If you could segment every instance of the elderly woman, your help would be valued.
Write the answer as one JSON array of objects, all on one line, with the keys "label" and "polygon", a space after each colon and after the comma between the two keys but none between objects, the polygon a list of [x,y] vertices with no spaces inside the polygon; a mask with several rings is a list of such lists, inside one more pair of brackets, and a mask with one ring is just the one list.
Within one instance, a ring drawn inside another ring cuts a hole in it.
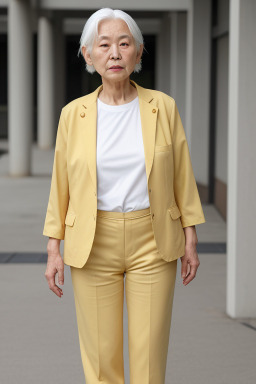
[{"label": "elderly woman", "polygon": [[[58,272],[58,284],[64,284],[64,264],[70,266],[77,321],[82,363],[87,384],[120,384],[124,383],[123,338],[123,318],[124,280],[128,317],[130,384],[164,384],[177,264],[177,258],[181,259],[181,275],[185,286],[195,277],[199,262],[196,249],[197,239],[195,225],[206,222],[204,216],[194,176],[187,142],[175,100],[163,92],[144,88],[129,78],[132,72],[140,72],[143,49],[143,37],[135,21],[124,11],[104,8],[94,13],[85,24],[80,43],[80,49],[86,62],[86,70],[92,74],[95,70],[101,75],[102,84],[93,92],[74,100],[62,108],[57,135],[50,193],[43,234],[49,237],[47,248],[48,260],[45,275],[51,290],[60,298],[64,293],[55,283],[55,276]],[[63,260],[60,254],[60,240],[65,240]]]}]

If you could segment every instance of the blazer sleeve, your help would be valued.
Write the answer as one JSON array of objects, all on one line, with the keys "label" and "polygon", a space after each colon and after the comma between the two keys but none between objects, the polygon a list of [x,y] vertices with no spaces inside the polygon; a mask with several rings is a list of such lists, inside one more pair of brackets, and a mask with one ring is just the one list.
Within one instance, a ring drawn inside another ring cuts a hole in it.
[{"label": "blazer sleeve", "polygon": [[174,176],[174,190],[175,198],[181,214],[181,220],[183,228],[189,226],[200,224],[206,222],[204,215],[192,166],[189,149],[185,133],[177,105],[175,100],[173,98],[173,104],[170,124],[173,143]]},{"label": "blazer sleeve", "polygon": [[43,231],[43,235],[46,236],[64,240],[65,224],[65,219],[69,201],[69,188],[67,170],[67,140],[68,132],[64,117],[63,108],[62,108],[59,120],[56,139],[54,158],[49,198]]}]

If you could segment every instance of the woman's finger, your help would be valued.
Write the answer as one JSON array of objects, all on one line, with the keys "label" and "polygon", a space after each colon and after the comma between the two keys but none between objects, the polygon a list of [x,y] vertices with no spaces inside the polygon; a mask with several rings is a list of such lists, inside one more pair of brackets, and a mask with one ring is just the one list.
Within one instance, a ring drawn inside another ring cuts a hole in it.
[{"label": "woman's finger", "polygon": [[64,284],[64,267],[62,264],[59,268],[58,266],[58,283],[62,285]]},{"label": "woman's finger", "polygon": [[181,259],[181,264],[182,262],[181,269],[181,277],[184,278],[185,278],[185,277],[187,273],[187,268],[188,262],[187,264],[187,259],[184,255]]},{"label": "woman's finger", "polygon": [[197,269],[197,264],[193,263],[191,264],[190,265],[190,270],[188,274],[184,280],[183,281],[184,284],[186,285],[195,278]]},{"label": "woman's finger", "polygon": [[190,274],[191,268],[190,264],[188,261],[187,265],[186,276],[188,276],[189,272]]},{"label": "woman's finger", "polygon": [[61,288],[56,285],[55,282],[55,276],[56,272],[46,272],[45,274],[46,280],[47,278],[49,288],[58,296],[61,297],[63,293]]},{"label": "woman's finger", "polygon": [[52,286],[52,288],[50,288],[57,296],[61,297],[63,293],[61,289],[61,287],[60,289],[57,285],[53,285],[55,286]]}]

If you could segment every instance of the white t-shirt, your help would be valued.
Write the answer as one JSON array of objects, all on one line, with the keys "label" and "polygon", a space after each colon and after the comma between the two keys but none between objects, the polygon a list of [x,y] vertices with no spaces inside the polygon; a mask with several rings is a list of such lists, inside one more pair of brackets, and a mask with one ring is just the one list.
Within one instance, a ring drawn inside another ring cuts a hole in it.
[{"label": "white t-shirt", "polygon": [[97,104],[97,194],[97,208],[101,210],[124,212],[148,208],[150,205],[148,194],[142,131],[138,96],[130,102],[120,105],[110,105],[103,103],[98,97]]}]

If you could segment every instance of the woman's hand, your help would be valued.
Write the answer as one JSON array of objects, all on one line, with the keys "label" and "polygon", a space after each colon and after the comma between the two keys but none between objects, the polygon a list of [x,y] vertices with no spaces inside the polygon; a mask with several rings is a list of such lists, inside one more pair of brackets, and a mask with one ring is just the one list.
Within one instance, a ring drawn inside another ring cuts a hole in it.
[{"label": "woman's hand", "polygon": [[62,285],[64,284],[64,263],[60,253],[59,246],[60,248],[60,241],[59,239],[49,238],[47,249],[48,256],[47,265],[45,273],[45,276],[48,282],[49,287],[57,296],[62,297],[63,293],[62,289],[55,284],[55,276],[57,272],[58,274],[58,283]]},{"label": "woman's hand", "polygon": [[183,284],[186,285],[192,280],[193,280],[196,275],[197,270],[200,264],[196,248],[196,245],[198,241],[195,226],[191,226],[183,228],[185,233],[186,240],[185,251],[185,255],[181,257],[182,266],[181,267],[181,276],[183,279]]}]

